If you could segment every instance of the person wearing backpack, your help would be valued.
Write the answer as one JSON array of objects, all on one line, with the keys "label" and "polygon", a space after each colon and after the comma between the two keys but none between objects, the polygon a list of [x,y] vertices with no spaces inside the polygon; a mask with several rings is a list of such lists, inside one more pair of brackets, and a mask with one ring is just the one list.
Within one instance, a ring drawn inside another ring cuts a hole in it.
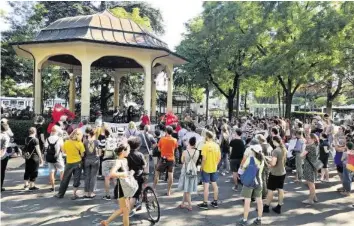
[{"label": "person wearing backpack", "polygon": [[[276,213],[281,214],[281,208],[284,203],[283,202],[284,196],[284,192],[283,188],[286,175],[285,164],[286,162],[287,150],[285,146],[282,141],[281,137],[275,136],[273,139],[273,143],[276,147],[272,152],[271,157],[266,157],[268,168],[269,166],[269,176],[267,186],[268,191],[267,198],[264,205],[263,212],[265,213],[269,213],[269,206],[273,199],[273,193],[276,189],[278,192],[278,204],[275,208],[271,209]],[[264,183],[264,188],[266,185]]]},{"label": "person wearing backpack", "polygon": [[[222,156],[221,160],[218,166],[219,172],[221,172],[221,175],[226,176],[224,175],[229,174],[230,170],[230,164],[229,160],[230,154],[230,144],[229,139],[230,141],[230,136],[227,123],[221,127],[221,132],[219,144],[220,142],[220,148]],[[222,167],[224,168],[222,171]]]},{"label": "person wearing backpack", "polygon": [[96,138],[95,132],[91,127],[87,127],[85,132],[89,135],[87,140],[84,141],[85,152],[84,165],[85,169],[84,170],[86,175],[85,178],[85,187],[84,189],[86,194],[83,198],[91,198],[91,199],[95,197],[94,191],[96,186],[97,181],[97,177],[100,165],[101,148],[100,150],[99,147],[99,142]]},{"label": "person wearing backpack", "polygon": [[[179,189],[184,191],[183,198],[181,204],[177,207],[182,208],[186,208],[190,211],[192,211],[191,194],[192,192],[196,192],[197,191],[198,181],[198,175],[197,168],[196,164],[199,157],[199,151],[195,148],[196,142],[196,137],[191,137],[188,143],[187,150],[183,151],[182,156],[182,161],[183,165],[181,171],[178,187]],[[188,206],[185,205],[185,202],[187,202]]]},{"label": "person wearing backpack", "polygon": [[25,160],[24,186],[24,189],[28,189],[30,191],[38,190],[39,188],[35,186],[35,182],[37,177],[38,177],[38,170],[40,165],[43,165],[42,153],[41,152],[38,139],[36,137],[36,128],[32,127],[29,130],[29,135],[25,140],[25,147],[23,151],[23,153]]},{"label": "person wearing backpack", "polygon": [[50,136],[46,139],[44,146],[45,150],[45,157],[49,167],[49,179],[51,186],[50,191],[53,192],[55,191],[55,172],[59,171],[60,173],[60,179],[62,180],[64,169],[64,162],[61,151],[63,144],[63,140],[62,138],[58,136],[58,131],[60,128],[56,125],[52,127]]},{"label": "person wearing backpack", "polygon": [[241,176],[241,181],[243,185],[241,193],[241,196],[244,197],[244,209],[243,218],[235,225],[239,226],[243,226],[247,225],[247,221],[250,208],[251,198],[256,198],[258,216],[252,225],[262,225],[261,220],[263,212],[262,191],[262,182],[261,177],[265,162],[261,146],[256,144],[249,147],[249,152],[253,152],[244,156],[247,156],[241,164],[241,169],[240,167],[239,173]]}]

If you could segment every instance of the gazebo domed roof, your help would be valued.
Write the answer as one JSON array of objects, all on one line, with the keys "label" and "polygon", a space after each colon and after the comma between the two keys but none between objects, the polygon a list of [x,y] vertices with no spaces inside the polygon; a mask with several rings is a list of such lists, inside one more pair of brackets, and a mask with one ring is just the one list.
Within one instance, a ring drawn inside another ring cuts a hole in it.
[{"label": "gazebo domed roof", "polygon": [[158,39],[155,35],[148,31],[148,29],[141,26],[129,19],[125,19],[116,17],[106,10],[104,12],[91,15],[69,17],[60,19],[52,23],[47,27],[41,30],[40,32],[34,40],[34,42],[47,42],[70,41],[78,40],[85,41],[102,42],[115,44],[141,47],[146,48],[169,50],[167,44]]}]

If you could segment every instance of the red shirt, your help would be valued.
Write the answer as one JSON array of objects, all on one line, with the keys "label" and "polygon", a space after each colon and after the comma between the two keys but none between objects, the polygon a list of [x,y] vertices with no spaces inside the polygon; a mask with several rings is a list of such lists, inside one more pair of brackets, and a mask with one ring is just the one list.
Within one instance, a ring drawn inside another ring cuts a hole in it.
[{"label": "red shirt", "polygon": [[178,117],[173,114],[166,114],[166,126],[176,123],[178,123]]},{"label": "red shirt", "polygon": [[141,123],[144,125],[150,125],[150,120],[148,115],[143,115],[141,119]]}]

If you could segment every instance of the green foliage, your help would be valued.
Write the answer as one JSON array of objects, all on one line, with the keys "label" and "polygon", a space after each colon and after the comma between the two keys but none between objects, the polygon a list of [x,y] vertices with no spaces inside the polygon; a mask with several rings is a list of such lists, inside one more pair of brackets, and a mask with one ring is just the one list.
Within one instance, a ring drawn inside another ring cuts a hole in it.
[{"label": "green foliage", "polygon": [[301,97],[294,97],[292,103],[294,104],[301,105],[305,104],[305,98]]},{"label": "green foliage", "polygon": [[[16,143],[19,145],[24,145],[25,138],[28,136],[28,132],[29,128],[34,126],[34,121],[32,120],[9,120],[8,122],[11,129],[14,134],[14,138]],[[45,122],[44,127],[45,128],[47,128],[49,124],[49,122]]]},{"label": "green foliage", "polygon": [[147,16],[141,17],[139,8],[134,8],[132,11],[132,13],[126,11],[124,8],[120,7],[117,7],[109,10],[117,17],[120,18],[130,19],[137,23],[137,24],[145,26],[146,28],[150,28],[151,29],[150,21],[148,17]]},{"label": "green foliage", "polygon": [[346,104],[349,105],[354,105],[354,98],[349,98],[351,99],[347,99]]},{"label": "green foliage", "polygon": [[32,93],[32,91],[31,87],[21,87],[17,85],[16,81],[11,78],[5,78],[1,80],[1,94],[2,96],[13,97],[19,97],[17,96],[26,97],[31,97]]},{"label": "green foliage", "polygon": [[314,102],[317,107],[322,107],[326,105],[327,99],[326,97],[319,97],[315,99]]}]

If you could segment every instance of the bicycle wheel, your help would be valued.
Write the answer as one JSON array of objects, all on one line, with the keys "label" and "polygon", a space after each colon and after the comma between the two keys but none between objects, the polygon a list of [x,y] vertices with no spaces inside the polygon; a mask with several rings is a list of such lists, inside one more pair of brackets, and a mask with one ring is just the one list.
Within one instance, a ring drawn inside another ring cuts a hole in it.
[{"label": "bicycle wheel", "polygon": [[150,219],[153,223],[157,223],[160,219],[160,208],[158,200],[156,195],[154,191],[151,187],[148,186],[144,189],[143,194],[144,200],[148,215]]}]

